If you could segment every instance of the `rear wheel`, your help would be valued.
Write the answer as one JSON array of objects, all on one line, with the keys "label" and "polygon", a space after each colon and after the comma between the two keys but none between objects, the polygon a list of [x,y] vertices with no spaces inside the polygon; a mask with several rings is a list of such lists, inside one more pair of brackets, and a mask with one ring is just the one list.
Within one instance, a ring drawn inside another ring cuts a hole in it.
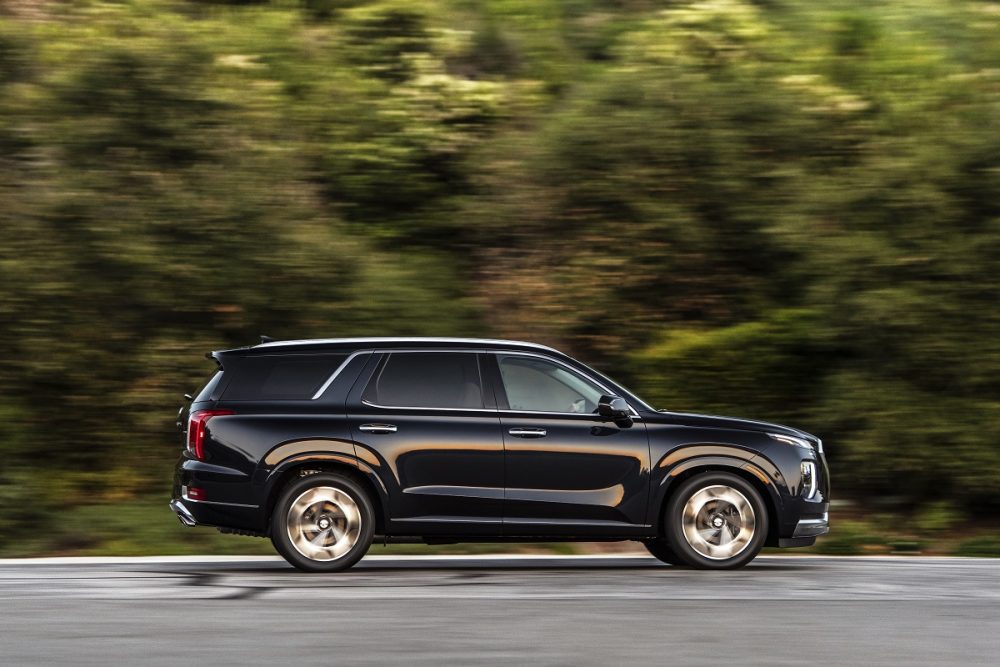
[{"label": "rear wheel", "polygon": [[271,518],[271,539],[277,551],[292,565],[302,570],[314,572],[337,572],[351,567],[365,554],[370,546],[374,529],[374,513],[371,502],[364,490],[353,480],[345,476],[332,473],[318,473],[301,478],[291,483],[282,491]]},{"label": "rear wheel", "polygon": [[768,516],[766,507],[760,493],[746,480],[730,473],[708,472],[696,476],[683,483],[670,499],[665,516],[665,532],[669,549],[690,566],[703,569],[730,569],[744,566],[758,554],[764,545],[768,531]]}]

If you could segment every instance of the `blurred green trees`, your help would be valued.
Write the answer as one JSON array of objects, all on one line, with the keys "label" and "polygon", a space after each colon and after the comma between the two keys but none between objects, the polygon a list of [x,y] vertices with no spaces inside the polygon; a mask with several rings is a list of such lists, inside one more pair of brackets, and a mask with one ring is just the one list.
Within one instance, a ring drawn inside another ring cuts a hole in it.
[{"label": "blurred green trees", "polygon": [[838,496],[1000,509],[1000,43],[1000,4],[988,1],[827,2],[522,0],[376,0],[240,3],[157,0],[56,2],[41,0],[0,5],[0,527],[0,540],[16,539],[37,516],[60,506],[163,496],[178,447],[172,412],[211,368],[200,356],[207,350],[252,343],[261,332],[278,337],[409,334],[507,336],[547,342],[605,368],[661,407],[788,421],[825,437]]}]

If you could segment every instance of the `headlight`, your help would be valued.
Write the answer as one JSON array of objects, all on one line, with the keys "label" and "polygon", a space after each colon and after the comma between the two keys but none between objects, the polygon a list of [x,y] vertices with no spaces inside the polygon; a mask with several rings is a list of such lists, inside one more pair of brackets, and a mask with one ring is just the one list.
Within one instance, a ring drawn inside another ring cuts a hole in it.
[{"label": "headlight", "polygon": [[817,475],[815,462],[810,461],[803,461],[800,468],[801,480],[801,495],[810,501],[816,494],[817,490]]},{"label": "headlight", "polygon": [[787,444],[803,448],[812,451],[813,448],[810,442],[801,438],[780,434],[768,433],[769,437],[777,441]]}]

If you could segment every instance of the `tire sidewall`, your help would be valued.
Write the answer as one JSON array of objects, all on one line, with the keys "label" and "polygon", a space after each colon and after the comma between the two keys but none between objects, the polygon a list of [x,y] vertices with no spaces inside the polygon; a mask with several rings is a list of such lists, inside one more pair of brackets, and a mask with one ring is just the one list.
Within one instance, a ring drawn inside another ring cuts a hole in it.
[{"label": "tire sidewall", "polygon": [[[754,559],[763,547],[769,530],[769,519],[767,507],[761,495],[753,485],[739,476],[721,472],[707,472],[695,476],[685,481],[671,497],[664,516],[664,529],[668,544],[672,552],[692,567],[703,569],[730,569],[742,567]],[[729,559],[719,560],[708,558],[699,553],[689,544],[684,536],[682,519],[683,509],[689,498],[703,488],[718,484],[729,486],[741,492],[750,503],[755,515],[755,533],[747,547],[737,555]]]},{"label": "tire sidewall", "polygon": [[682,566],[688,564],[683,559],[679,558],[669,545],[666,539],[662,538],[642,541],[642,543],[652,556],[663,562],[675,566]]},{"label": "tire sidewall", "polygon": [[[295,480],[287,485],[282,491],[272,513],[271,520],[271,540],[279,554],[295,567],[302,570],[312,572],[337,572],[351,567],[364,556],[371,544],[374,532],[374,511],[370,498],[358,483],[348,477],[334,473],[316,473]],[[361,533],[356,544],[343,556],[333,561],[318,561],[310,559],[300,553],[292,544],[287,532],[287,513],[293,501],[307,489],[326,486],[338,489],[350,495],[357,505],[361,516]]]}]

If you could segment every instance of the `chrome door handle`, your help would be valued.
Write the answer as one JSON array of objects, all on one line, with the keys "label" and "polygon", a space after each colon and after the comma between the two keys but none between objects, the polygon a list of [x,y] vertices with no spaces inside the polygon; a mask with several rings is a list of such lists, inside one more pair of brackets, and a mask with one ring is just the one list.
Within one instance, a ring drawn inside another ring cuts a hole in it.
[{"label": "chrome door handle", "polygon": [[377,423],[373,423],[371,424],[363,424],[359,426],[360,431],[383,434],[388,433],[395,433],[397,429],[396,425]]},{"label": "chrome door handle", "polygon": [[528,428],[512,428],[508,431],[511,436],[526,438],[538,438],[545,437],[547,433],[546,429]]}]

